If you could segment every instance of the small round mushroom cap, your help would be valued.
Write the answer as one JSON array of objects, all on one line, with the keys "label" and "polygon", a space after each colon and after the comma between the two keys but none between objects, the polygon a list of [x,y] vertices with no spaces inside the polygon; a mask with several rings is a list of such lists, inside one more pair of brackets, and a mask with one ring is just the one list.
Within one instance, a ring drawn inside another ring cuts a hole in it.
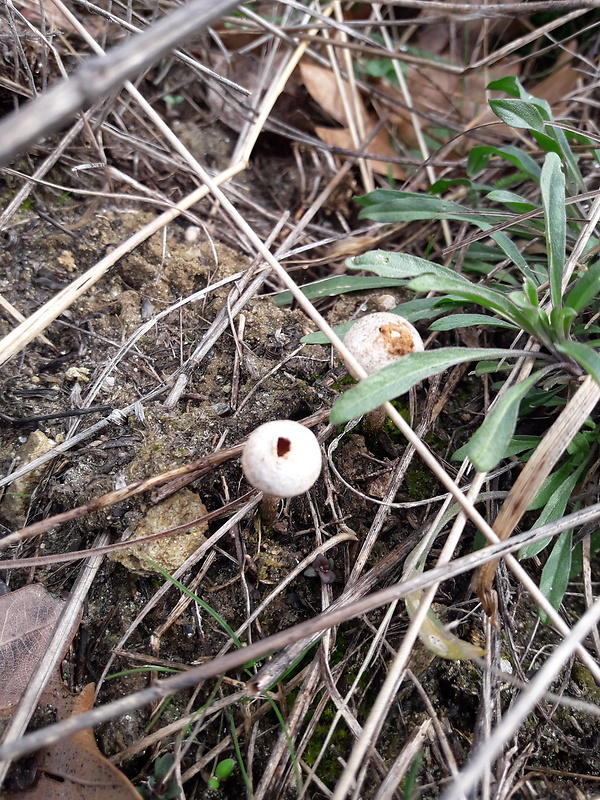
[{"label": "small round mushroom cap", "polygon": [[418,332],[411,323],[399,315],[388,312],[379,312],[367,315],[358,320],[348,331],[343,338],[343,342],[368,374],[372,373],[395,362],[408,353],[424,350],[423,342]]},{"label": "small round mushroom cap", "polygon": [[316,438],[310,430],[299,423],[288,420],[277,420],[258,426],[249,437],[242,454],[242,467],[245,477],[252,486],[267,494],[283,498],[293,497],[307,491],[316,481],[320,473],[322,464],[320,447]]}]

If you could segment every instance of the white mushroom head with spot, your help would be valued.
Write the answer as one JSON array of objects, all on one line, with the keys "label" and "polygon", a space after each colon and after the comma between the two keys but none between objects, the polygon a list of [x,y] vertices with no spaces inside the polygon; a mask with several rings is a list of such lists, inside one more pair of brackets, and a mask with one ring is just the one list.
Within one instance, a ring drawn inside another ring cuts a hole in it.
[{"label": "white mushroom head with spot", "polygon": [[416,328],[409,322],[399,315],[388,312],[380,312],[367,315],[358,320],[347,332],[342,341],[369,375],[395,362],[408,353],[424,350],[423,342]]},{"label": "white mushroom head with spot", "polygon": [[315,482],[320,474],[322,463],[320,447],[316,438],[310,430],[299,423],[289,420],[277,420],[258,426],[249,437],[242,454],[242,469],[247,480],[255,488],[269,495],[282,498],[290,498],[306,492]]}]

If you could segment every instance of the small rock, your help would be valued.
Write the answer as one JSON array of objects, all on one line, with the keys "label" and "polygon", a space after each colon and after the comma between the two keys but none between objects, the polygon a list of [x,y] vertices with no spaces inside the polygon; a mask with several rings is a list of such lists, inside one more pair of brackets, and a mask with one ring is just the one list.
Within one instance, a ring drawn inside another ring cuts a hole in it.
[{"label": "small rock", "polygon": [[[0,506],[2,513],[13,528],[20,528],[25,524],[27,511],[30,503],[31,495],[44,472],[45,467],[40,467],[17,479],[9,486]],[[33,461],[53,448],[56,442],[45,435],[42,431],[36,430],[30,434],[26,441],[16,452],[15,470]]]},{"label": "small rock", "polygon": [[84,383],[88,383],[89,379],[90,369],[86,367],[82,367],[72,366],[66,371],[65,376],[66,380],[79,381]]},{"label": "small rock", "polygon": [[[145,556],[170,573],[176,570],[205,540],[204,532],[209,525],[201,523],[183,532],[174,533],[140,546],[110,554],[109,558],[120,563],[131,571],[140,574],[155,574],[153,567],[145,561]],[[187,489],[182,489],[157,505],[150,508],[144,517],[135,528],[130,539],[138,539],[185,524],[206,514],[207,510],[197,494]]]}]

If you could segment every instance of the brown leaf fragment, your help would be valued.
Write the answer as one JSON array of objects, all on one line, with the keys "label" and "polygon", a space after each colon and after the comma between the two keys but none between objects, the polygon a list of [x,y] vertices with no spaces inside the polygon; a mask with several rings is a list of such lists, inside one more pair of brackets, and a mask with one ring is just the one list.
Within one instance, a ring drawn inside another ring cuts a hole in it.
[{"label": "brown leaf fragment", "polygon": [[51,0],[42,0],[38,3],[31,0],[27,0],[17,3],[21,8],[24,17],[37,24],[44,23],[51,32],[58,30],[76,34],[77,30],[63,12],[58,9]]},{"label": "brown leaf fragment", "polygon": [[[299,72],[306,89],[313,99],[334,121],[345,127],[348,123],[337,81],[332,71],[305,60],[299,63]],[[347,94],[349,97],[349,83],[344,82]]]},{"label": "brown leaf fragment", "polygon": [[[6,799],[15,800],[20,797],[27,800],[139,800],[139,795],[127,778],[99,752],[95,742],[92,730],[87,728],[37,753],[38,782],[27,795],[17,794]],[[58,714],[58,720],[89,710],[93,707],[94,684],[88,684],[78,696],[63,699],[63,706]]]},{"label": "brown leaf fragment", "polygon": [[40,584],[33,584],[0,597],[0,716],[6,716],[19,700],[45,648],[63,607],[63,602],[49,594]]},{"label": "brown leaf fragment", "polygon": [[[36,753],[34,765],[28,764],[28,770],[31,774],[31,786],[23,791],[5,790],[1,800],[139,800],[139,795],[126,777],[99,752],[91,729],[86,729]],[[41,585],[33,584],[0,597],[0,716],[9,716],[19,701],[48,644],[65,602],[53,596]],[[39,706],[58,721],[91,709],[93,705],[94,685],[89,683],[78,696],[66,691],[58,667],[51,676],[40,698]],[[64,641],[64,651],[69,647],[71,641]]]},{"label": "brown leaf fragment", "polygon": [[[206,99],[211,110],[220,121],[239,133],[254,116],[250,106],[275,82],[282,58],[276,57],[265,66],[265,60],[251,54],[231,53],[226,59],[222,54],[212,53],[210,67],[231,81],[249,91],[248,97],[231,89],[226,92],[221,89],[214,88],[209,85]],[[270,118],[304,129],[310,128],[305,110],[303,110],[295,77],[291,76],[276,101],[271,113]]]},{"label": "brown leaf fragment", "polygon": [[[355,150],[350,131],[346,128],[338,129],[317,126],[314,131],[324,143],[332,147],[350,150]],[[366,147],[366,152],[384,156],[397,155],[393,150],[389,142],[388,134],[384,129],[380,129]],[[384,161],[368,160],[374,172],[383,175],[389,175],[398,180],[405,180],[406,174],[398,164]],[[367,138],[374,125],[374,120],[369,118],[369,127],[367,131]]]}]

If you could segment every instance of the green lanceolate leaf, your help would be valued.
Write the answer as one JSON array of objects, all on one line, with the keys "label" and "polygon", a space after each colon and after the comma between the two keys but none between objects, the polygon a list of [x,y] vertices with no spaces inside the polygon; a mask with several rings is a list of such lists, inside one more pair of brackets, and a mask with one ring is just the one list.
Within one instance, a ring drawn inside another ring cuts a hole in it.
[{"label": "green lanceolate leaf", "polygon": [[[549,498],[533,528],[538,528],[548,523],[555,521],[563,516],[568,502],[575,487],[580,478],[582,470],[580,469],[563,481]],[[551,540],[548,538],[539,541],[525,547],[518,551],[518,559],[523,560],[531,558],[541,552]]]},{"label": "green lanceolate leaf", "polygon": [[544,309],[530,303],[528,296],[523,292],[511,292],[508,296],[513,304],[518,308],[518,315],[515,316],[522,328],[537,339],[541,343],[550,346],[554,338],[553,333],[550,327],[548,316]]},{"label": "green lanceolate leaf", "polygon": [[[537,493],[527,508],[528,511],[534,511],[546,507],[555,494],[574,473],[574,467],[573,460],[570,459],[561,466],[545,479]],[[520,558],[522,553],[526,552],[525,547],[520,553]],[[558,502],[554,498],[553,503]],[[530,557],[528,554],[522,557]],[[536,544],[531,546],[538,546]]]},{"label": "green lanceolate leaf", "polygon": [[465,327],[482,325],[507,328],[518,330],[518,326],[506,321],[485,315],[479,314],[457,314],[447,316],[435,321],[429,326],[429,330],[436,331],[447,331]]},{"label": "green lanceolate leaf", "polygon": [[479,285],[462,279],[457,280],[457,276],[448,277],[440,275],[425,274],[411,280],[408,286],[413,290],[421,292],[447,292],[454,297],[458,297],[471,303],[475,303],[502,316],[508,321],[516,324],[528,331],[528,316],[502,292]]},{"label": "green lanceolate leaf", "polygon": [[535,307],[539,307],[539,301],[537,293],[537,285],[529,277],[525,277],[523,283],[523,293],[531,305]]},{"label": "green lanceolate leaf", "polygon": [[346,265],[351,269],[368,270],[382,277],[401,279],[405,279],[428,273],[457,279],[469,285],[469,281],[448,268],[415,256],[403,253],[395,253],[379,250],[374,250],[347,260]]},{"label": "green lanceolate leaf", "polygon": [[[572,540],[572,529],[560,534],[542,571],[539,588],[543,595],[547,598],[554,608],[558,609],[562,600],[568,584],[571,566]],[[545,624],[548,618],[540,609],[540,617]]]},{"label": "green lanceolate leaf", "polygon": [[588,345],[580,342],[569,341],[556,345],[556,349],[560,352],[574,359],[587,373],[589,373],[600,387],[600,353]]},{"label": "green lanceolate leaf", "polygon": [[503,349],[467,348],[449,347],[433,351],[409,353],[396,363],[378,371],[345,392],[336,402],[332,408],[330,418],[334,424],[350,420],[376,408],[384,402],[399,396],[424,379],[457,364],[484,359],[518,358],[524,352]]},{"label": "green lanceolate leaf", "polygon": [[516,76],[506,76],[492,81],[485,87],[488,91],[502,91],[514,98],[523,98],[523,94],[524,90],[519,80]]},{"label": "green lanceolate leaf", "polygon": [[[527,274],[531,274],[527,263],[516,245],[510,237],[499,231],[490,234],[490,236],[498,245],[509,259],[520,269]],[[490,226],[487,223],[478,225],[483,230],[487,230]]]},{"label": "green lanceolate leaf", "polygon": [[469,188],[473,185],[470,180],[463,178],[453,178],[451,179],[440,179],[434,182],[428,189],[428,193],[432,195],[438,195],[456,186],[463,186]]},{"label": "green lanceolate leaf", "polygon": [[[525,452],[534,450],[540,441],[540,437],[534,436],[514,436],[511,440],[504,453],[504,457],[509,457],[514,455],[518,455]],[[461,461],[468,456],[467,449],[470,443],[466,443],[453,454],[451,458],[454,461]]]},{"label": "green lanceolate leaf", "polygon": [[[365,201],[375,195],[379,197],[383,194],[390,195],[398,195],[397,199],[386,199],[380,203],[375,200],[360,212],[359,217],[371,219],[380,222],[390,222],[441,219],[453,220],[473,224],[482,230],[487,231],[494,227],[484,215],[473,213],[467,209],[439,198],[399,192],[388,190],[377,190],[358,201]],[[522,270],[528,270],[527,263],[510,237],[500,231],[493,231],[490,235],[506,255]],[[494,222],[509,221],[508,217],[495,217]]]},{"label": "green lanceolate leaf", "polygon": [[429,319],[444,313],[444,308],[439,307],[443,299],[435,297],[429,297],[425,298],[418,298],[399,304],[391,312],[399,314],[409,321],[412,322]]},{"label": "green lanceolate leaf", "polygon": [[[301,337],[301,343],[306,344],[328,344],[329,340],[327,336],[320,331],[316,331]],[[354,321],[348,321],[332,328],[338,337],[342,338],[354,323]]]},{"label": "green lanceolate leaf", "polygon": [[487,200],[504,204],[512,211],[519,214],[531,211],[537,207],[532,202],[527,200],[512,192],[504,190],[495,190],[490,192],[486,196]]},{"label": "green lanceolate leaf", "polygon": [[490,82],[486,88],[491,91],[502,91],[514,98],[517,98],[524,102],[531,104],[539,110],[543,118],[547,120],[552,120],[552,111],[548,102],[544,99],[538,98],[528,92],[523,86],[518,78],[513,75]]},{"label": "green lanceolate leaf", "polygon": [[[328,278],[309,284],[304,285],[301,289],[304,295],[311,299],[334,296],[356,291],[397,286],[396,282],[390,279],[372,277],[352,276],[345,275]],[[275,295],[274,299],[277,306],[284,306],[292,302],[293,296],[288,290]]]},{"label": "green lanceolate leaf", "polygon": [[589,305],[593,299],[600,296],[600,260],[597,260],[576,282],[566,295],[565,300],[565,305],[579,312]]},{"label": "green lanceolate leaf", "polygon": [[567,306],[560,309],[552,309],[550,313],[550,326],[556,338],[561,341],[566,340],[569,331],[573,322],[577,315],[577,312],[573,309]]},{"label": "green lanceolate leaf", "polygon": [[554,153],[547,153],[542,169],[540,185],[545,216],[547,243],[549,277],[551,298],[553,308],[558,309],[562,307],[562,293],[561,289],[565,255],[566,231],[565,180],[560,157]]},{"label": "green lanceolate leaf", "polygon": [[484,472],[493,469],[504,457],[509,444],[513,436],[518,418],[519,407],[522,399],[542,376],[543,372],[538,372],[507,390],[470,440],[466,447],[466,454],[479,472]]},{"label": "green lanceolate leaf", "polygon": [[583,193],[586,189],[586,185],[580,172],[577,164],[577,160],[572,151],[564,131],[559,127],[548,126],[546,130],[550,132],[553,139],[556,140],[559,150],[566,167],[567,174],[572,182],[577,185]]},{"label": "green lanceolate leaf", "polygon": [[535,182],[539,184],[541,169],[535,160],[519,149],[512,146],[508,146],[501,148],[490,146],[480,146],[472,149],[469,154],[467,165],[467,174],[471,176],[485,168],[491,157],[495,156],[503,159],[510,163]]},{"label": "green lanceolate leaf", "polygon": [[514,128],[519,128],[537,131],[541,133],[545,131],[545,120],[538,107],[529,101],[518,99],[500,99],[496,100],[490,100],[489,104],[495,114],[506,124]]},{"label": "green lanceolate leaf", "polygon": [[457,203],[429,195],[391,190],[375,190],[367,195],[355,198],[356,202],[363,206],[363,210],[359,213],[359,218],[366,218],[381,222],[414,221],[428,219],[433,219],[450,214],[472,213],[468,208]]}]

